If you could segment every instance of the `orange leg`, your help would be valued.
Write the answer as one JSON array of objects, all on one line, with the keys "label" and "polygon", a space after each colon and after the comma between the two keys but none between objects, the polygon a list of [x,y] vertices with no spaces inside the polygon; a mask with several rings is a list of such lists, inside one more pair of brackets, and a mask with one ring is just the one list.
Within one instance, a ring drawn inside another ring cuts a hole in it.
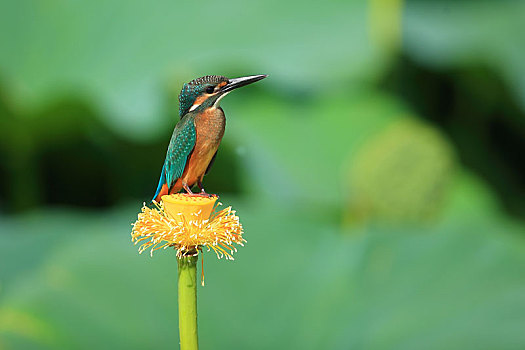
[{"label": "orange leg", "polygon": [[198,186],[201,190],[201,194],[206,194],[205,190],[203,186],[202,181],[203,180],[199,179],[197,185],[198,183]]},{"label": "orange leg", "polygon": [[182,187],[183,185],[183,187],[186,191],[188,194],[193,195],[193,193],[187,184],[188,183],[183,182]]},{"label": "orange leg", "polygon": [[206,193],[202,183],[202,178],[198,180],[198,186],[201,190],[200,196],[201,194],[201,196],[210,197],[214,196],[214,195]]},{"label": "orange leg", "polygon": [[210,197],[211,195],[206,193],[203,188],[202,185],[202,183],[199,179],[198,184],[199,188],[201,188],[201,193],[196,194],[192,192],[190,188],[187,183],[182,183],[182,185],[184,189],[189,195],[194,196]]}]

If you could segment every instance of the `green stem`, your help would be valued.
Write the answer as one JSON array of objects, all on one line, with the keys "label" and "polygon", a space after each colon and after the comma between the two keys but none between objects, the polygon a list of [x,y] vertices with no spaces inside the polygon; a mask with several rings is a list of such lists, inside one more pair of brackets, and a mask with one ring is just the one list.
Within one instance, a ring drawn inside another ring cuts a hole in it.
[{"label": "green stem", "polygon": [[178,259],[178,294],[180,350],[198,350],[197,313],[197,266],[198,256],[184,256]]}]

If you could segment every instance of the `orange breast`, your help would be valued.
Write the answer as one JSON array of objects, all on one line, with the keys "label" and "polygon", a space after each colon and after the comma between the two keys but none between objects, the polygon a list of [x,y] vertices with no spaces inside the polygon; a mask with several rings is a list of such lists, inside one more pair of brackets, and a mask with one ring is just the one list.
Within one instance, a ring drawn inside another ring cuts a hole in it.
[{"label": "orange breast", "polygon": [[197,181],[203,177],[209,164],[217,150],[224,134],[225,126],[225,117],[221,108],[209,108],[195,118],[196,134],[196,142],[195,147],[189,160],[182,177],[182,181],[186,183],[192,187]]}]

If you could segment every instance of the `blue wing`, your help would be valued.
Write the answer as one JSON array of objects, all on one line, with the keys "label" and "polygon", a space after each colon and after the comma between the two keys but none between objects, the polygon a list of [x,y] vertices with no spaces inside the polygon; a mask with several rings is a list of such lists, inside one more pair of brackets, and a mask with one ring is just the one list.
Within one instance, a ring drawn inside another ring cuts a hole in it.
[{"label": "blue wing", "polygon": [[182,175],[184,171],[187,161],[195,145],[196,139],[196,132],[193,115],[190,113],[184,116],[176,126],[173,132],[167,152],[156,192],[154,198],[158,201],[160,193],[161,195],[168,194],[169,190]]}]

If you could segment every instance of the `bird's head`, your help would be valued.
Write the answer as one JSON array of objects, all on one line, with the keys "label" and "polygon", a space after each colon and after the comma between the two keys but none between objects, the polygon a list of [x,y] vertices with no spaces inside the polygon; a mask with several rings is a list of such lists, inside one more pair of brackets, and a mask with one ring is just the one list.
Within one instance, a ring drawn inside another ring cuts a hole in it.
[{"label": "bird's head", "polygon": [[184,84],[179,96],[180,107],[179,112],[181,118],[187,113],[198,108],[208,108],[214,106],[218,106],[219,101],[230,92],[235,89],[252,83],[267,77],[267,75],[256,75],[230,79],[223,76],[211,75],[200,77]]}]

